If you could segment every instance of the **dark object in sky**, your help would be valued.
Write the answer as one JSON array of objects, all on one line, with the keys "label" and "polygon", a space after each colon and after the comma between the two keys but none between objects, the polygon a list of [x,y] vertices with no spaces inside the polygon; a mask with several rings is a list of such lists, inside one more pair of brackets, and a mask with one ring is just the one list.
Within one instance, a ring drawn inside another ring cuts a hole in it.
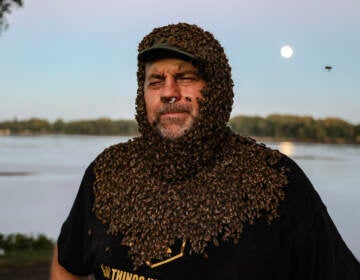
[{"label": "dark object in sky", "polygon": [[324,69],[330,72],[331,71],[333,67],[329,65],[327,65],[323,68],[326,68]]}]

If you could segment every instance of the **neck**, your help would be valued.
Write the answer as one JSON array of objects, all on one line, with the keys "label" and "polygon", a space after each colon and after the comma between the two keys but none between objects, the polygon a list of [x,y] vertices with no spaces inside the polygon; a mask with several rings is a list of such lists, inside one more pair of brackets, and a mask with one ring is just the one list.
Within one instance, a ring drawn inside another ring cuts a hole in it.
[{"label": "neck", "polygon": [[[196,175],[197,172],[205,168],[210,168],[215,161],[217,154],[220,149],[222,143],[224,143],[226,137],[231,133],[227,127],[213,131],[208,131],[208,133],[199,133],[199,129],[193,129],[187,134],[175,140],[168,139],[161,136],[154,130],[150,133],[144,136],[142,141],[143,145],[144,154],[148,159],[149,164],[148,168],[159,178],[162,180],[180,180],[187,177]],[[154,156],[158,160],[154,161]]]}]

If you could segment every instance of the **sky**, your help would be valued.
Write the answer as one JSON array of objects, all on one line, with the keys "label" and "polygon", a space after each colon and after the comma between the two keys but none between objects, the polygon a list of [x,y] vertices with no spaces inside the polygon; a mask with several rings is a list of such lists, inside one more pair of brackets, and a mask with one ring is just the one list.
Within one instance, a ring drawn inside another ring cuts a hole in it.
[{"label": "sky", "polygon": [[[180,22],[194,23],[213,33],[223,46],[232,68],[235,95],[232,117],[239,114],[265,116],[273,113],[299,115],[309,115],[315,118],[338,117],[354,124],[360,124],[360,16],[360,1],[356,0],[216,0],[185,0],[181,1],[139,0],[128,1],[110,0],[106,1],[84,0],[70,1],[24,0],[24,7],[13,11],[8,17],[9,29],[0,35],[0,121],[36,117],[54,121],[60,118],[64,120],[93,119],[103,117],[114,119],[133,119],[135,112],[137,46],[140,40],[155,27]],[[288,60],[280,56],[280,48],[290,44],[295,54]],[[329,72],[323,68],[329,64],[334,68]]]}]

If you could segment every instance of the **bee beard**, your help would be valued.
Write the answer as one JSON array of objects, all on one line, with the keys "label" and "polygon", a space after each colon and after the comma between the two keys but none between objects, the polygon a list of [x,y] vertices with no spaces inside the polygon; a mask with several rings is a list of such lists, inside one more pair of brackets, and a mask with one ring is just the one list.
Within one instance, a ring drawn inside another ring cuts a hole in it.
[{"label": "bee beard", "polygon": [[[171,140],[175,140],[182,137],[190,131],[198,120],[198,117],[196,117],[192,114],[193,108],[191,104],[178,104],[165,104],[163,108],[155,112],[155,121],[151,124],[159,134],[163,137]],[[173,116],[165,116],[169,113],[183,113],[187,115],[179,117]]]}]

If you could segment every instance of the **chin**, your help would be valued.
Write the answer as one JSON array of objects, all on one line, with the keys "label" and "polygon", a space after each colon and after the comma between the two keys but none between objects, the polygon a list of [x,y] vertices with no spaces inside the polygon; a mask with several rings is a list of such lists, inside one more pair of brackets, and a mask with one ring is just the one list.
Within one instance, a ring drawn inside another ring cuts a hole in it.
[{"label": "chin", "polygon": [[159,134],[164,138],[171,140],[178,140],[186,134],[189,130],[189,128],[187,127],[183,127],[176,129],[172,129],[160,127],[158,130]]}]

